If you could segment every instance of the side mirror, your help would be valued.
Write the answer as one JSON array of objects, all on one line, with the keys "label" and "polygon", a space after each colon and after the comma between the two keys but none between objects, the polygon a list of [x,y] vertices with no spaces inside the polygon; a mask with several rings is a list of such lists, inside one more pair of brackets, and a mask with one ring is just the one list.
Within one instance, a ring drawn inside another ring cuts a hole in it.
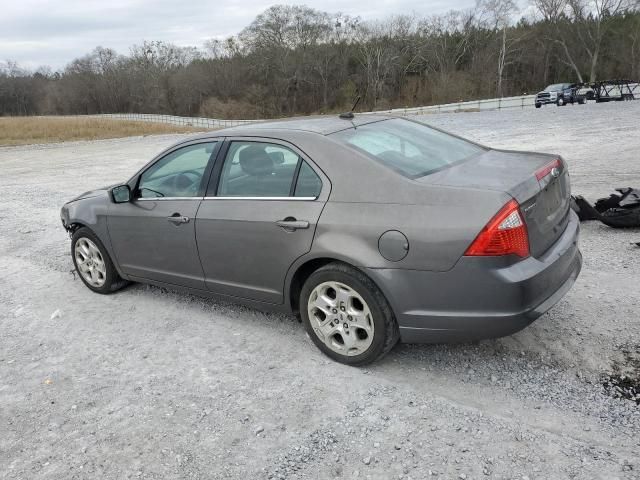
[{"label": "side mirror", "polygon": [[120,185],[112,188],[111,193],[114,203],[128,203],[131,199],[131,192],[130,187],[126,184]]}]

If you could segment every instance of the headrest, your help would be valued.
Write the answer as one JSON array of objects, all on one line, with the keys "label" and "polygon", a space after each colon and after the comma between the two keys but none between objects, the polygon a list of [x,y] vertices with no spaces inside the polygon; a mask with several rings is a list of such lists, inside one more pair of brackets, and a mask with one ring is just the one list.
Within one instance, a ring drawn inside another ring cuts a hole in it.
[{"label": "headrest", "polygon": [[266,151],[264,146],[260,145],[251,145],[242,149],[239,154],[239,160],[242,171],[248,175],[257,176],[271,175],[274,170],[274,164],[273,160]]}]

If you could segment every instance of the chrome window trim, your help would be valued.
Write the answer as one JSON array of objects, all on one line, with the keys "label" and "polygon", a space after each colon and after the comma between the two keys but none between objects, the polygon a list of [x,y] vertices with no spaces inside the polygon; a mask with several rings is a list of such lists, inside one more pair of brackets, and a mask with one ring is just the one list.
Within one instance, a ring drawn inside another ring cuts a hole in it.
[{"label": "chrome window trim", "polygon": [[291,201],[289,200],[298,201],[315,201],[319,197],[294,197],[290,196],[272,197],[254,197],[232,196],[215,196],[201,197],[147,197],[134,199],[134,201],[159,201],[182,200],[255,200],[280,201],[284,200]]},{"label": "chrome window trim", "polygon": [[205,196],[202,200],[255,200],[278,201],[286,200],[289,201],[315,201],[319,197],[295,197],[291,196],[271,197],[254,197],[232,196]]},{"label": "chrome window trim", "polygon": [[142,197],[134,199],[134,201],[158,201],[179,200],[201,200],[204,198],[200,196],[196,196],[194,197]]}]

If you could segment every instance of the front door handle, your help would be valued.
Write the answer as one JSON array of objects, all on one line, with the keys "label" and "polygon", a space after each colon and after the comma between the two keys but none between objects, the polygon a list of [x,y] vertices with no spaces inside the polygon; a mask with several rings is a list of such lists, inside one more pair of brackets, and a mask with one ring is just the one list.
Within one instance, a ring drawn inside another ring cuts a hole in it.
[{"label": "front door handle", "polygon": [[190,221],[190,218],[186,216],[182,216],[182,215],[178,213],[174,213],[174,214],[168,217],[167,218],[168,221],[176,225],[187,223]]},{"label": "front door handle", "polygon": [[298,220],[293,217],[288,217],[283,220],[276,221],[276,225],[277,225],[285,230],[290,231],[294,231],[300,229],[307,229],[310,225],[308,221],[302,220]]}]

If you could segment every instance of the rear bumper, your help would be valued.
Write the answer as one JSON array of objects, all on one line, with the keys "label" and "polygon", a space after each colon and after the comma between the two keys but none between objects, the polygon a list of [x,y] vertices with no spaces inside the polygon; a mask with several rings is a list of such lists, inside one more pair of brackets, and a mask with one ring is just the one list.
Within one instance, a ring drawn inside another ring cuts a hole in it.
[{"label": "rear bumper", "polygon": [[464,257],[449,272],[434,272],[394,269],[369,269],[367,272],[385,294],[395,313],[400,329],[401,341],[409,343],[433,343],[458,342],[500,337],[514,333],[525,327],[556,304],[569,290],[580,273],[583,259],[578,248],[579,223],[576,214],[571,211],[569,222],[563,234],[553,246],[539,258],[528,258],[511,265],[509,259],[497,257],[490,258]]}]

